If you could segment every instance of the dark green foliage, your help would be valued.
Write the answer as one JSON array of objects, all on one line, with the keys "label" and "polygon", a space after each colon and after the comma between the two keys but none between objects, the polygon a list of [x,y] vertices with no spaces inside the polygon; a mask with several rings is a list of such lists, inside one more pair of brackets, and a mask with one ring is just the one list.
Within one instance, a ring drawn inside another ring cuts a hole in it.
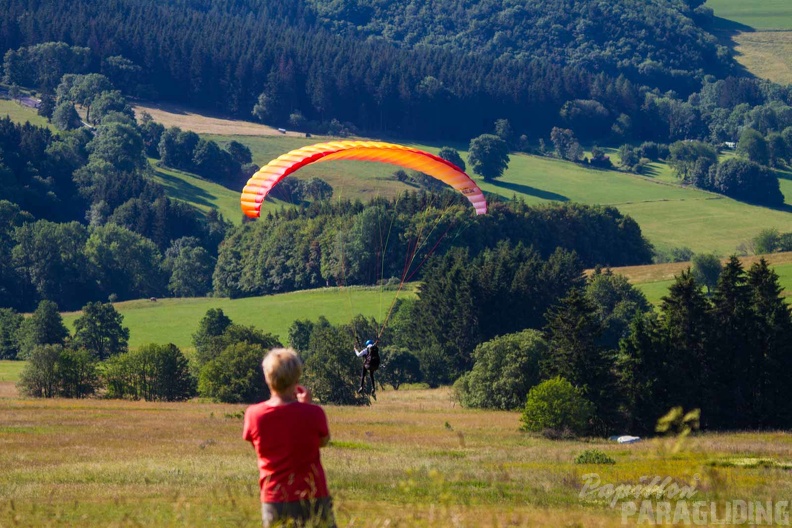
[{"label": "dark green foliage", "polygon": [[[289,328],[288,342],[290,346],[300,353],[302,358],[306,359],[305,353],[309,351],[310,338],[314,328],[314,323],[309,320],[295,320]],[[328,324],[326,319],[322,317],[319,324],[323,323]]]},{"label": "dark green foliage", "polygon": [[574,435],[580,435],[587,431],[590,419],[594,416],[594,407],[585,397],[582,391],[574,386],[568,381],[561,377],[556,377],[545,381],[530,389],[521,417],[521,428],[527,431],[540,432],[546,429],[559,430],[569,429]]},{"label": "dark green foliage", "polygon": [[94,267],[100,290],[107,295],[114,294],[121,300],[143,297],[160,296],[164,294],[167,277],[161,266],[161,255],[155,244],[141,235],[114,224],[107,224],[94,229],[86,242],[84,252],[90,264]]},{"label": "dark green foliage", "polygon": [[[28,0],[13,0],[4,6],[0,35],[3,51],[28,42],[50,41],[66,35],[81,45],[119,89],[152,98],[159,97],[243,116],[251,112],[276,125],[352,123],[358,128],[415,136],[469,138],[484,131],[496,119],[508,116],[513,128],[538,138],[561,120],[583,137],[608,133],[614,119],[642,117],[643,85],[680,94],[683,100],[699,86],[705,73],[723,77],[735,65],[729,53],[695,22],[707,20],[706,10],[692,10],[681,2],[532,1],[514,5],[500,0],[484,5],[446,0],[433,4],[417,0],[410,5],[412,16],[403,16],[403,6],[391,2],[362,7],[355,1],[268,2],[245,0],[232,4],[161,2],[156,9],[128,0],[119,3],[90,1],[33,3]],[[63,73],[86,71],[61,65],[68,61],[57,60],[51,73],[56,84]],[[636,118],[638,133],[648,137],[664,129]],[[14,51],[15,64],[25,71],[29,62],[42,63]],[[20,24],[28,16],[37,24]],[[661,112],[666,122],[676,120]]]},{"label": "dark green foliage", "polygon": [[591,302],[595,309],[595,313],[602,326],[602,333],[599,339],[601,346],[608,350],[617,349],[619,340],[628,335],[630,324],[637,314],[648,312],[651,307],[644,295],[640,290],[630,284],[626,277],[612,273],[610,268],[603,272],[600,268],[596,268],[594,273],[589,279],[585,288],[585,297]]},{"label": "dark green foliage", "polygon": [[[235,324],[231,324],[225,328],[222,334],[207,339],[206,345],[196,349],[196,354],[195,359],[198,366],[202,366],[216,358],[226,349],[230,346],[239,343],[246,343],[251,345],[255,345],[266,351],[273,348],[282,346],[279,340],[270,333],[266,333],[252,326],[244,326]],[[222,321],[214,321],[217,323]]]},{"label": "dark green foliage", "polygon": [[508,119],[497,119],[494,125],[494,129],[495,135],[499,137],[509,145],[513,144],[514,136],[514,132],[512,128],[511,124]]},{"label": "dark green foliage", "polygon": [[639,166],[640,156],[638,149],[628,144],[621,145],[618,150],[618,154],[620,159],[619,163],[620,167],[628,171],[637,172],[636,170]]},{"label": "dark green foliage", "polygon": [[434,259],[427,266],[417,302],[412,306],[408,337],[401,337],[402,345],[416,351],[421,363],[425,381],[431,385],[452,381],[473,366],[473,351],[478,344],[496,336],[542,326],[544,311],[571,287],[582,282],[582,268],[579,261],[574,255],[558,250],[545,261],[534,251],[520,245],[514,247],[502,242],[495,250],[486,250],[472,260],[465,251],[455,250],[442,257]]},{"label": "dark green foliage", "polygon": [[221,353],[204,365],[201,370],[198,382],[198,392],[200,396],[210,398],[216,401],[226,403],[256,403],[269,399],[269,390],[265,382],[261,364],[266,353],[265,349],[261,345],[244,342],[235,342],[224,349]]},{"label": "dark green foliage", "polygon": [[504,172],[508,167],[510,160],[508,153],[509,149],[507,144],[504,140],[497,136],[489,134],[484,134],[470,140],[468,161],[474,173],[482,176],[485,180],[492,180],[502,176]]},{"label": "dark green foliage", "polygon": [[231,319],[225,315],[222,309],[210,308],[206,313],[199,323],[198,330],[193,334],[192,339],[193,344],[196,349],[196,356],[204,355],[208,357],[207,347],[208,349],[211,339],[223,335],[228,328],[232,323]]},{"label": "dark green foliage", "polygon": [[34,348],[30,353],[17,385],[21,393],[28,396],[49,398],[54,397],[82,398],[89,396],[95,392],[99,385],[95,360],[88,351],[65,349],[60,345],[42,345]]},{"label": "dark green foliage", "polygon": [[706,287],[708,295],[714,289],[718,281],[722,268],[720,260],[715,254],[696,254],[692,260],[692,274],[696,282]]},{"label": "dark green foliage", "polygon": [[752,352],[755,348],[755,336],[756,318],[752,306],[746,274],[741,263],[736,257],[732,256],[720,272],[715,290],[711,298],[711,312],[713,324],[711,331],[711,345],[715,351],[712,368],[715,378],[711,387],[712,408],[706,417],[713,427],[722,428],[739,428],[750,427],[754,421],[753,398],[758,380],[758,374],[753,366],[755,362]]},{"label": "dark green foliage", "polygon": [[38,305],[34,313],[23,321],[19,327],[17,335],[19,346],[19,355],[22,359],[26,359],[29,353],[38,346],[45,345],[63,345],[70,334],[64,324],[57,305],[53,301],[43,300]]},{"label": "dark green foliage", "polygon": [[609,169],[613,167],[612,161],[611,161],[609,156],[606,155],[603,149],[595,145],[593,146],[591,151],[592,155],[591,159],[589,160],[589,164],[593,167]]},{"label": "dark green foliage", "polygon": [[717,163],[717,153],[714,148],[705,143],[698,141],[678,141],[670,145],[667,161],[679,179],[686,182],[692,183],[697,162],[701,160],[711,165]]},{"label": "dark green foliage", "polygon": [[156,158],[160,158],[159,150],[159,146],[162,136],[165,131],[165,126],[154,121],[149,113],[143,111],[139,121],[139,127],[140,133],[143,139],[146,157]]},{"label": "dark green foliage", "polygon": [[242,165],[252,163],[252,155],[250,149],[245,145],[237,141],[233,140],[227,144],[225,148],[238,163]]},{"label": "dark green foliage", "polygon": [[778,250],[781,236],[776,228],[766,228],[761,231],[752,240],[753,248],[755,255],[772,253]]},{"label": "dark green foliage", "polygon": [[539,362],[547,353],[547,345],[540,332],[533,330],[526,330],[522,332],[500,336],[479,345],[474,352],[475,363],[471,371],[459,378],[454,385],[457,398],[462,405],[467,407],[512,410],[523,406],[529,390],[539,383]]},{"label": "dark green foliage", "polygon": [[737,147],[737,153],[751,161],[763,165],[768,165],[770,160],[770,150],[767,141],[761,133],[751,128],[746,128],[742,131]]},{"label": "dark green foliage", "polygon": [[390,347],[381,351],[382,359],[382,364],[381,368],[378,372],[378,381],[383,385],[388,384],[392,386],[394,390],[398,390],[400,386],[406,383],[416,383],[422,380],[420,360],[413,354],[405,349]]},{"label": "dark green foliage", "polygon": [[751,161],[735,158],[726,160],[718,165],[713,185],[715,191],[739,200],[760,204],[778,207],[784,203],[784,197],[780,190],[779,182],[777,176],[769,169]]},{"label": "dark green foliage", "polygon": [[14,84],[38,88],[47,92],[53,91],[60,81],[63,75],[69,73],[81,73],[86,72],[90,64],[90,49],[86,47],[70,46],[63,42],[46,42],[41,44],[5,51],[3,83]]},{"label": "dark green foliage", "polygon": [[62,345],[39,345],[32,348],[27,355],[27,362],[21,373],[17,386],[20,392],[28,396],[50,398],[54,397],[58,394],[59,384],[57,369],[58,362],[63,350]]},{"label": "dark green foliage", "polygon": [[305,363],[304,383],[311,388],[314,397],[318,402],[345,405],[360,405],[369,403],[368,396],[356,394],[363,362],[355,356],[353,349],[354,338],[352,328],[325,324],[315,324],[309,342],[309,353]]},{"label": "dark green foliage", "polygon": [[599,464],[601,465],[606,464],[611,465],[617,463],[614,459],[604,452],[597,449],[588,449],[579,454],[575,459],[575,464]]},{"label": "dark green foliage", "polygon": [[583,151],[573,131],[569,129],[563,129],[558,127],[554,127],[551,132],[551,140],[554,146],[556,153],[559,158],[571,161],[577,161],[581,159],[583,155]]},{"label": "dark green foliage", "polygon": [[75,333],[73,339],[74,346],[90,352],[96,359],[101,360],[126,351],[129,337],[129,329],[122,326],[123,316],[117,312],[113,305],[109,303],[92,302],[85,305],[82,310],[82,316],[78,317],[74,322]]},{"label": "dark green foliage", "polygon": [[24,320],[23,316],[11,308],[0,308],[0,359],[16,359],[20,351],[20,347],[18,339],[18,330]]},{"label": "dark green foliage", "polygon": [[603,322],[597,314],[597,308],[584,294],[580,288],[574,288],[546,313],[548,323],[546,329],[548,348],[548,353],[541,363],[542,378],[560,376],[579,388],[586,397],[594,406],[597,422],[594,428],[599,432],[603,433],[618,425],[617,403],[614,399],[615,380],[612,373],[614,359],[611,353],[601,345],[601,337],[604,329]]},{"label": "dark green foliage", "polygon": [[52,113],[51,121],[54,126],[61,130],[67,131],[76,129],[81,126],[81,121],[73,103],[66,101],[56,105]]},{"label": "dark green foliage", "polygon": [[[586,206],[579,204],[553,204],[531,208],[520,202],[491,204],[491,213],[471,218],[467,202],[460,203],[464,198],[452,194],[436,195],[408,193],[393,201],[379,200],[369,208],[357,203],[314,203],[304,209],[285,211],[239,227],[230,232],[221,249],[213,279],[215,294],[233,297],[268,294],[331,285],[374,284],[392,277],[408,280],[420,279],[426,267],[421,265],[431,254],[442,255],[451,245],[469,247],[472,256],[494,246],[501,240],[532,245],[541,256],[548,258],[558,246],[576,253],[582,264],[592,267],[598,263],[614,265],[645,263],[651,260],[651,247],[642,236],[639,227],[631,218],[622,216],[615,208]],[[414,262],[405,273],[404,265],[407,256]],[[389,225],[387,232],[380,228]]]},{"label": "dark green foliage", "polygon": [[194,396],[196,383],[190,371],[188,361],[181,351],[173,344],[161,345],[149,344],[132,351],[117,355],[104,362],[102,366],[102,377],[107,388],[107,396],[111,398],[143,399],[147,401],[182,401]]},{"label": "dark green foliage", "polygon": [[165,255],[164,267],[170,274],[168,288],[170,292],[179,297],[198,297],[207,295],[212,289],[211,281],[215,263],[215,259],[200,245],[200,241],[193,237],[183,237],[172,242]]},{"label": "dark green foliage", "polygon": [[438,153],[438,156],[452,163],[464,171],[466,170],[466,165],[464,161],[456,150],[450,147],[442,147]]},{"label": "dark green foliage", "polygon": [[42,94],[41,100],[39,106],[37,110],[37,114],[48,119],[52,118],[56,105],[56,101],[53,95],[49,94]]},{"label": "dark green foliage", "polygon": [[747,274],[747,282],[752,303],[751,309],[757,325],[753,337],[752,355],[749,376],[753,377],[754,400],[752,406],[755,426],[766,427],[787,427],[792,421],[792,392],[786,376],[792,366],[792,342],[789,338],[792,333],[792,317],[782,295],[782,290],[777,273],[769,267],[767,261],[762,259],[752,265]]}]

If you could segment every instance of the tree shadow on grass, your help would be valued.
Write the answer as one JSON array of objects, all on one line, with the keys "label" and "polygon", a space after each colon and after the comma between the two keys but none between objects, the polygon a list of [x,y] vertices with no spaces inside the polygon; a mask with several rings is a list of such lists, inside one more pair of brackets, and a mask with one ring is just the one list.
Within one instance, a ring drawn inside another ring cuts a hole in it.
[{"label": "tree shadow on grass", "polygon": [[161,180],[161,182],[167,189],[169,197],[207,207],[216,207],[212,200],[217,198],[205,190],[171,174],[155,169],[155,173]]},{"label": "tree shadow on grass", "polygon": [[495,180],[490,182],[490,183],[496,187],[510,190],[517,193],[533,196],[541,199],[564,202],[569,201],[569,198],[563,195],[556,193],[539,189],[526,185]]}]

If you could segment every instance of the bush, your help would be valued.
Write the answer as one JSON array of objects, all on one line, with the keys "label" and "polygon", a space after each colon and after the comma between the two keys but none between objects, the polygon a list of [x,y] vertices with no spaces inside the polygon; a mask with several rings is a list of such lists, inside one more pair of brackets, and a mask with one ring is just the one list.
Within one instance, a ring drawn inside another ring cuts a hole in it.
[{"label": "bush", "polygon": [[265,354],[265,350],[261,345],[244,342],[238,342],[227,347],[214,359],[208,362],[201,370],[198,385],[198,392],[200,396],[207,397],[219,402],[228,403],[257,403],[268,399],[270,395],[269,390],[264,379],[263,369],[261,364]]},{"label": "bush", "polygon": [[99,384],[96,369],[96,364],[91,354],[85,350],[75,350],[65,349],[60,345],[44,345],[35,347],[29,354],[28,361],[22,372],[17,386],[20,392],[28,396],[49,398],[58,396],[62,397],[79,398],[89,396],[95,392]]},{"label": "bush", "polygon": [[27,363],[21,373],[17,387],[21,393],[28,396],[50,398],[56,396],[59,388],[57,373],[57,364],[63,349],[61,345],[41,345],[33,348],[28,354]]},{"label": "bush", "polygon": [[593,404],[583,396],[582,391],[563,378],[556,377],[545,381],[534,387],[529,391],[524,410],[521,417],[523,430],[539,432],[545,429],[553,429],[560,430],[567,428],[574,434],[579,435],[584,433],[594,412]]},{"label": "bush", "polygon": [[755,254],[767,254],[775,252],[779,248],[781,236],[776,228],[765,228],[752,240]]},{"label": "bush", "polygon": [[102,374],[107,387],[107,397],[115,398],[144,399],[148,401],[179,401],[188,399],[195,394],[195,379],[190,372],[188,361],[179,348],[172,344],[162,345],[150,344],[133,351],[114,356],[104,362]]},{"label": "bush", "polygon": [[395,348],[388,348],[383,351],[383,358],[382,367],[378,372],[378,377],[381,385],[390,384],[396,391],[403,383],[416,383],[421,381],[421,376],[420,363],[417,357],[405,349]]},{"label": "bush", "polygon": [[526,330],[522,332],[497,337],[478,346],[474,352],[475,362],[472,370],[458,379],[454,386],[456,395],[460,403],[465,407],[484,408],[492,408],[504,410],[516,409],[523,404],[530,388],[539,383],[539,361],[546,351],[547,346],[539,331],[533,330]]},{"label": "bush", "polygon": [[582,452],[575,459],[575,464],[616,464],[615,460],[602,451],[597,449],[590,449]]}]

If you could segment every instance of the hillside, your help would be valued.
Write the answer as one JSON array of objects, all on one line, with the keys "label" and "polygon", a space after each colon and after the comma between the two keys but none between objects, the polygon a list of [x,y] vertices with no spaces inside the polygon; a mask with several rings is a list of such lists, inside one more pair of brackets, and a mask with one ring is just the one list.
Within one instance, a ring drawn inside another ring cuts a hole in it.
[{"label": "hillside", "polygon": [[716,39],[696,26],[697,14],[693,9],[698,2],[675,2],[664,0],[636,2],[605,0],[572,1],[564,0],[530,0],[518,3],[501,0],[483,3],[473,0],[412,0],[408,2],[380,2],[370,5],[354,0],[308,0],[319,21],[327,28],[344,35],[391,42],[409,48],[436,46],[465,53],[474,52],[500,57],[532,58],[537,56],[588,70],[604,71],[610,74],[625,74],[628,78],[657,81],[658,77],[644,63],[652,60],[665,75],[712,73],[717,74],[728,70],[728,61],[718,55]]},{"label": "hillside", "polygon": [[[215,298],[168,298],[151,301],[147,299],[115,303],[115,307],[124,317],[124,325],[130,328],[130,347],[135,348],[148,343],[173,343],[182,348],[192,347],[192,335],[198,327],[199,321],[210,308],[220,309],[237,324],[251,325],[280,337],[285,345],[288,340],[288,329],[295,320],[302,319],[316,320],[320,316],[325,316],[332,324],[347,323],[357,314],[373,317],[380,322],[384,321],[394,299],[414,297],[414,288],[409,285],[401,292],[371,288],[332,288],[288,293],[279,295],[239,299]],[[69,328],[82,312],[64,313],[64,320]]]},{"label": "hillside", "polygon": [[[479,182],[484,192],[508,199],[518,197],[529,203],[552,201],[577,201],[582,203],[612,205],[638,222],[645,236],[659,249],[686,246],[696,252],[717,252],[726,256],[766,227],[774,227],[783,232],[792,231],[792,217],[787,212],[751,205],[722,196],[679,185],[665,163],[652,163],[647,175],[641,176],[622,172],[597,170],[555,159],[521,154],[511,154],[512,161],[504,177],[492,183]],[[379,196],[392,197],[405,190],[416,189],[391,178],[396,167],[382,164],[359,162],[332,162],[306,167],[297,174],[301,178],[320,177],[332,184],[335,198],[359,198],[364,200]],[[220,134],[237,122],[216,118],[206,122],[201,114],[181,109],[182,121],[174,121],[180,114],[163,110],[156,117],[166,125],[178,122],[188,130],[201,129],[207,131],[201,136],[223,145],[234,139],[250,148],[255,163],[261,166],[285,152],[330,138],[323,137],[309,138],[282,135],[230,136]],[[203,211],[216,208],[235,224],[241,221],[238,190],[227,188],[186,172],[155,166],[155,180],[164,185],[170,197],[191,203]],[[41,119],[34,111],[8,101],[0,101],[0,115],[7,112],[17,121]],[[792,205],[792,175],[779,170],[781,189],[787,198],[786,205]],[[437,153],[439,145],[409,143],[416,147]],[[281,207],[282,202],[268,200],[265,207],[271,210]],[[463,158],[467,159],[466,145],[454,144]]]}]

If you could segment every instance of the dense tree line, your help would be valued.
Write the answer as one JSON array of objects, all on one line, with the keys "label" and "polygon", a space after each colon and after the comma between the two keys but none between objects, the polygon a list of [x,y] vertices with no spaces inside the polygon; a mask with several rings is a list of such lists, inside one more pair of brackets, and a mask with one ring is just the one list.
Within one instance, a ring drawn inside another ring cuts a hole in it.
[{"label": "dense tree line", "polygon": [[651,258],[651,247],[643,237],[637,224],[613,208],[567,204],[558,204],[530,207],[521,202],[492,204],[488,214],[477,217],[471,216],[469,204],[454,193],[429,194],[421,192],[405,194],[394,200],[379,199],[366,206],[359,202],[316,202],[301,208],[284,210],[232,230],[221,248],[214,277],[215,291],[219,295],[235,297],[267,294],[330,285],[374,284],[392,279],[397,283],[421,277],[421,264],[433,254],[443,254],[452,246],[466,248],[474,255],[503,241],[531,245],[545,259],[559,247],[575,252],[584,266],[648,263]]}]

